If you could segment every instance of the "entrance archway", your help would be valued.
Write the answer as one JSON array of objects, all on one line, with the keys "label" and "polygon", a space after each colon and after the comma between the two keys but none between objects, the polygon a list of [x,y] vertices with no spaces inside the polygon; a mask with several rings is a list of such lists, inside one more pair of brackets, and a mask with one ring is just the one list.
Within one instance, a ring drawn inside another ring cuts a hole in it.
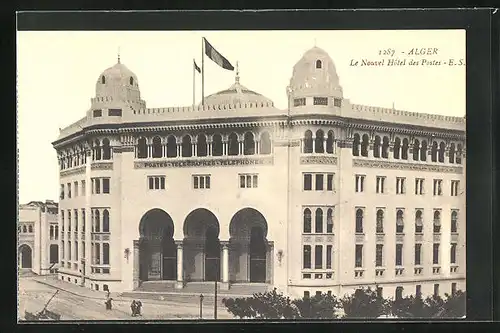
[{"label": "entrance archway", "polygon": [[24,244],[19,247],[20,260],[20,267],[23,268],[32,268],[32,251],[31,247],[25,244]]},{"label": "entrance archway", "polygon": [[230,273],[230,280],[236,282],[253,282],[260,283],[269,282],[271,279],[270,267],[271,263],[269,259],[270,248],[266,239],[268,228],[267,222],[263,215],[258,211],[252,208],[244,208],[236,213],[231,220],[229,228],[230,234],[230,252],[229,264],[231,268]]},{"label": "entrance archway", "polygon": [[142,218],[139,225],[140,238],[139,253],[140,268],[139,277],[141,281],[156,280],[176,280],[177,268],[177,252],[175,242],[173,238],[174,230],[174,224],[172,219],[168,213],[160,209],[154,209],[147,212]]},{"label": "entrance archway", "polygon": [[193,211],[187,216],[184,225],[184,253],[186,281],[220,281],[221,264],[220,262],[221,250],[219,239],[219,234],[220,228],[218,220],[214,214],[207,209],[201,208]]}]

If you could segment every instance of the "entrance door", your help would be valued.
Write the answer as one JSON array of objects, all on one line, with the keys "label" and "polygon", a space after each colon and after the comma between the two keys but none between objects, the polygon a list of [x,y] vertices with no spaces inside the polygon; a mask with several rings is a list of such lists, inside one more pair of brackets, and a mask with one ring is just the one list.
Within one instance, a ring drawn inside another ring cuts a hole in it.
[{"label": "entrance door", "polygon": [[220,244],[218,238],[218,234],[216,229],[212,227],[209,227],[206,232],[205,249],[205,281],[220,281]]},{"label": "entrance door", "polygon": [[32,268],[32,251],[30,247],[26,245],[23,245],[21,249],[21,268]]},{"label": "entrance door", "polygon": [[251,229],[250,246],[250,282],[266,282],[266,258],[267,248],[262,229],[259,227],[254,227]]},{"label": "entrance door", "polygon": [[177,248],[174,240],[170,237],[166,238],[166,236],[163,240],[163,254],[162,277],[163,280],[176,280],[177,268]]}]

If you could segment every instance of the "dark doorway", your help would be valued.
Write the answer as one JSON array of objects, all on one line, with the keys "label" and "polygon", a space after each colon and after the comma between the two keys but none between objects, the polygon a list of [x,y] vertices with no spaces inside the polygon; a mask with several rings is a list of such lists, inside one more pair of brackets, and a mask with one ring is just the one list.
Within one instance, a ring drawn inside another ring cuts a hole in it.
[{"label": "dark doorway", "polygon": [[220,281],[220,245],[218,237],[218,230],[214,227],[208,227],[206,231],[205,238],[205,281]]},{"label": "dark doorway", "polygon": [[22,245],[20,249],[21,255],[21,268],[32,268],[32,252],[31,248],[27,245]]},{"label": "dark doorway", "polygon": [[266,260],[267,250],[266,243],[263,230],[259,227],[252,227],[251,231],[250,244],[250,282],[266,282]]},{"label": "dark doorway", "polygon": [[59,258],[59,252],[58,245],[54,244],[51,244],[50,246],[50,250],[49,259],[51,264],[56,263],[60,262],[59,261],[58,256]]},{"label": "dark doorway", "polygon": [[158,209],[154,209],[145,214],[140,223],[140,234],[141,236],[139,250],[140,280],[144,281],[153,280],[176,280],[177,262],[177,255],[176,246],[173,237],[174,230],[173,221],[167,213]]}]

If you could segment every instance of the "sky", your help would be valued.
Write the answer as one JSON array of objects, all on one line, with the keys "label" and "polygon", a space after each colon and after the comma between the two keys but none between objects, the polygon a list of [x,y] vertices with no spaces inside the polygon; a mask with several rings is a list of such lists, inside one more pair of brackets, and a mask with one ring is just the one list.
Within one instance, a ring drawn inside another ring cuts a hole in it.
[{"label": "sky", "polygon": [[[95,94],[95,84],[101,73],[115,64],[120,53],[121,62],[137,75],[142,98],[149,108],[192,105],[193,93],[193,58],[201,66],[203,36],[235,66],[238,60],[241,84],[273,100],[276,107],[284,110],[287,106],[286,88],[292,75],[293,67],[307,50],[316,45],[328,52],[335,64],[345,98],[350,99],[351,103],[390,108],[394,105],[399,110],[461,117],[465,115],[465,66],[408,66],[409,58],[432,60],[465,59],[465,30],[333,31],[133,31],[125,32],[101,31],[35,32],[23,31],[17,33],[17,66],[19,181],[19,203],[25,203],[33,200],[58,199],[59,182],[57,156],[51,144],[58,136],[59,130],[82,118],[90,107],[90,100]],[[222,69],[205,57],[205,96],[227,88],[235,81],[235,72]],[[375,61],[390,57],[379,55],[380,50],[394,49],[396,56],[407,61],[407,66],[379,67],[351,66],[351,60],[365,59]],[[410,48],[438,48],[437,56],[408,56]],[[196,103],[201,99],[201,78],[196,76]]]}]

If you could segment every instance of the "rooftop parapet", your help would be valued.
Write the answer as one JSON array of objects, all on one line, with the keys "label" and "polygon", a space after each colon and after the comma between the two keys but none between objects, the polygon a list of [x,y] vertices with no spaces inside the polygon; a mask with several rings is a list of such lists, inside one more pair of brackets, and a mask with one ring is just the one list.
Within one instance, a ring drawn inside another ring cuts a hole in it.
[{"label": "rooftop parapet", "polygon": [[347,114],[343,114],[343,116],[370,120],[381,121],[391,123],[396,123],[440,128],[465,131],[466,127],[466,121],[465,117],[459,117],[447,116],[423,113],[412,112],[390,108],[386,108],[362,105],[356,104],[352,104],[351,110]]}]

